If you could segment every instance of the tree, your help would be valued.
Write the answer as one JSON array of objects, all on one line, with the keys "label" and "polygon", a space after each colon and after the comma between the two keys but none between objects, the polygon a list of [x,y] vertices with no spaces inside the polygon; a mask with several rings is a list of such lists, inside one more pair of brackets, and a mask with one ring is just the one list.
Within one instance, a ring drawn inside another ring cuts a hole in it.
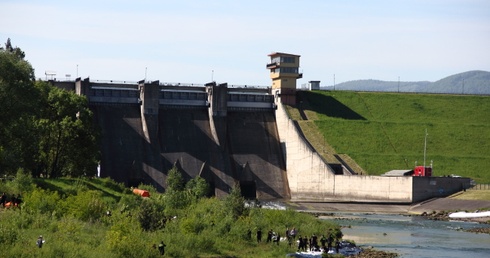
[{"label": "tree", "polygon": [[235,184],[231,191],[229,195],[226,196],[225,201],[226,206],[229,210],[234,219],[238,219],[240,216],[244,215],[247,210],[245,206],[245,200],[241,194],[240,186],[237,182],[237,184]]},{"label": "tree", "polygon": [[23,51],[17,47],[13,48],[9,38],[4,48],[0,48],[0,165],[2,174],[14,174],[19,168],[32,166],[31,159],[35,152],[35,140],[32,133],[35,118],[38,111],[37,106],[39,98],[38,92],[34,86],[34,70],[30,64],[24,59],[25,55]]},{"label": "tree", "polygon": [[30,64],[24,58],[26,54],[19,48],[13,46],[9,38],[4,48],[0,48],[0,161],[1,175],[7,174],[12,175],[19,169],[31,172],[34,176],[38,176],[42,173],[50,177],[67,176],[95,175],[99,154],[97,146],[97,135],[93,123],[92,113],[89,109],[86,98],[55,87],[46,82],[40,81],[35,81],[34,70]]},{"label": "tree", "polygon": [[191,196],[194,200],[197,200],[201,198],[206,197],[210,195],[210,188],[208,183],[204,179],[199,176],[196,177],[187,182],[186,187],[186,188]]},{"label": "tree", "polygon": [[174,166],[168,171],[167,182],[167,187],[166,192],[176,192],[183,191],[185,186],[185,183],[181,173],[177,168],[178,167]]},{"label": "tree", "polygon": [[46,82],[39,81],[35,83],[44,97],[41,106],[42,111],[40,117],[37,121],[37,125],[39,136],[39,154],[37,159],[39,166],[38,172],[42,173],[50,177],[69,176],[93,176],[96,172],[97,161],[99,157],[95,131],[92,118],[93,114],[88,107],[87,101],[85,97],[76,95],[75,93],[54,87]]}]

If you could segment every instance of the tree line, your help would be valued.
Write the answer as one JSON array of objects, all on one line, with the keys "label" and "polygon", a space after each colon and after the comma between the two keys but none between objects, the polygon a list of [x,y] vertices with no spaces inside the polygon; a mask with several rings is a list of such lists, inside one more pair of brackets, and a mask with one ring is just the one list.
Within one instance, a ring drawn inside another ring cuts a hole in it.
[{"label": "tree line", "polygon": [[90,176],[95,175],[98,161],[100,157],[97,144],[98,136],[93,118],[93,114],[89,108],[87,98],[53,86],[48,82],[35,79],[34,69],[25,58],[25,53],[18,47],[14,47],[9,38],[4,47],[0,47],[0,173],[1,177],[14,175],[20,170],[30,173],[34,177],[43,177],[54,178],[64,176]]}]

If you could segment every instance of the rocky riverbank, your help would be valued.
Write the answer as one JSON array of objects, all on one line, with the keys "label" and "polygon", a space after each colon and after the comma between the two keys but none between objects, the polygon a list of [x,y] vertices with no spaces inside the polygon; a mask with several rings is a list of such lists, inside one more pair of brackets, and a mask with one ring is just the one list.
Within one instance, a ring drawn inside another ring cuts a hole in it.
[{"label": "rocky riverbank", "polygon": [[357,258],[392,258],[399,257],[399,254],[395,253],[377,250],[376,250],[372,248],[363,248],[363,251],[356,255],[350,257]]},{"label": "rocky riverbank", "polygon": [[[425,212],[420,215],[421,216],[425,217],[432,220],[438,220],[445,221],[454,220],[472,222],[484,224],[490,224],[490,218],[488,217],[484,217],[462,218],[450,218],[449,215],[454,212],[446,211],[434,211],[430,213]],[[467,230],[466,229],[467,232],[480,233],[490,234],[490,228],[486,227],[484,228],[475,228]]]}]

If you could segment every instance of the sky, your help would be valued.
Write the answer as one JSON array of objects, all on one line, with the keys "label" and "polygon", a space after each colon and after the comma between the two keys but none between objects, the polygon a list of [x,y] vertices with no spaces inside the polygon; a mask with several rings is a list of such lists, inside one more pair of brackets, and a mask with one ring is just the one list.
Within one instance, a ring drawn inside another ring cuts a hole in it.
[{"label": "sky", "polygon": [[13,46],[20,47],[35,70],[36,78],[47,79],[46,72],[55,72],[58,80],[90,77],[90,80],[137,81],[143,80],[173,83],[191,83],[202,84],[214,81],[231,85],[247,85],[268,86],[272,83],[265,65],[270,62],[269,53],[280,52],[300,55],[300,70],[304,77],[297,81],[298,86],[309,81],[321,81],[320,86],[327,86],[353,80],[370,79],[390,81],[435,81],[451,75],[472,70],[490,71],[490,0],[374,0],[370,1],[290,0],[159,0],[97,0],[71,1],[43,0],[0,0],[0,42],[3,46],[9,37]]}]

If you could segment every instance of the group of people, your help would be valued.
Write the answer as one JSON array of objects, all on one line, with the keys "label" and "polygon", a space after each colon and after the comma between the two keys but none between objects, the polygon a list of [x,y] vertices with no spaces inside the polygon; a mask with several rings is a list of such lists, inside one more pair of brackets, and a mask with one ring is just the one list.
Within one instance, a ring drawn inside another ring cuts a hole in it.
[{"label": "group of people", "polygon": [[[335,250],[335,253],[339,253],[340,245],[340,241],[337,237],[334,241],[334,237],[330,234],[326,238],[324,234],[319,240],[318,237],[314,234],[309,238],[306,236],[303,237],[299,236],[298,241],[298,251],[321,251],[327,253],[332,250],[332,251]],[[318,244],[318,240],[320,242],[321,246]]]},{"label": "group of people", "polygon": [[[294,227],[290,230],[288,227],[285,232],[287,240],[289,246],[292,247],[294,241],[298,242],[297,251],[322,251],[326,253],[330,251],[334,251],[339,254],[341,236],[337,236],[332,232],[327,232],[327,236],[323,235],[320,238],[314,234],[309,238],[305,236],[298,235],[298,230]],[[267,232],[267,238],[266,243],[270,243],[270,242],[279,244],[280,238],[280,234],[272,230],[272,229]],[[257,229],[256,235],[257,243],[260,243],[262,240],[262,233],[261,229]],[[249,237],[251,232],[249,230]]]},{"label": "group of people", "polygon": [[9,199],[5,192],[4,191],[0,197],[0,205],[5,208],[14,207],[19,207],[22,201],[20,194],[17,195],[17,196],[13,194]]}]

